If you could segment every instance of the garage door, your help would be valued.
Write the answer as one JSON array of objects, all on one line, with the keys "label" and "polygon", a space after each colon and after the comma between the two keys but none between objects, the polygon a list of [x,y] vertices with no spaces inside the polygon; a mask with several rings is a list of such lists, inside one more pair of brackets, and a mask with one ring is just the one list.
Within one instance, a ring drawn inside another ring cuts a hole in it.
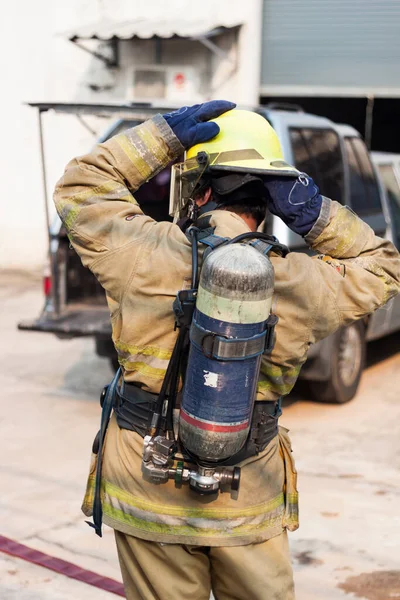
[{"label": "garage door", "polygon": [[270,95],[275,92],[281,95],[293,93],[301,95],[301,88],[335,88],[357,92],[381,93],[388,96],[400,93],[400,0],[264,0],[263,15],[263,32],[261,94]]}]

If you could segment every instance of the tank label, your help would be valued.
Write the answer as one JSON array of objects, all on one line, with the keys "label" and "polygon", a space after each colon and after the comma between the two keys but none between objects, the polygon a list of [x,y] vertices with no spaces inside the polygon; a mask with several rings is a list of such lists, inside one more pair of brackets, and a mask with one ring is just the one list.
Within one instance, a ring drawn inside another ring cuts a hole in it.
[{"label": "tank label", "polygon": [[223,321],[232,323],[251,324],[261,322],[266,320],[270,314],[272,302],[272,298],[261,300],[250,300],[244,301],[224,298],[206,290],[201,286],[199,286],[198,294],[196,304],[196,308],[207,316]]},{"label": "tank label", "polygon": [[206,386],[210,387],[217,388],[218,384],[218,374],[214,372],[203,370],[204,384]]},{"label": "tank label", "polygon": [[216,361],[208,358],[200,351],[196,347],[192,346],[189,353],[189,366],[187,371],[181,407],[194,418],[222,425],[231,426],[235,424],[248,422],[251,416],[259,369],[259,359],[249,359],[241,361],[230,362]]}]

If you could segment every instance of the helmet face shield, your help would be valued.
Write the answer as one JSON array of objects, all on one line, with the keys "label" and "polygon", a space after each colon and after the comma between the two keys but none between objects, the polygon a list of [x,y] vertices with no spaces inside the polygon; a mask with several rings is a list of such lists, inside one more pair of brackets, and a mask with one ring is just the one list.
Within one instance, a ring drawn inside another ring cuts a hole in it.
[{"label": "helmet face shield", "polygon": [[196,187],[200,181],[206,170],[209,163],[208,156],[205,152],[200,152],[197,156],[176,164],[171,167],[171,178],[170,195],[169,214],[173,217],[175,222],[186,215],[186,208],[189,201],[192,200]]},{"label": "helmet face shield", "polygon": [[297,176],[299,172],[281,158],[270,161],[266,160],[264,156],[255,149],[248,148],[218,152],[210,154],[204,151],[199,152],[194,156],[172,166],[169,213],[174,218],[174,222],[187,215],[188,203],[192,200],[197,186],[206,171],[212,178],[212,173],[226,171],[240,173],[249,173],[260,176],[269,175]]}]

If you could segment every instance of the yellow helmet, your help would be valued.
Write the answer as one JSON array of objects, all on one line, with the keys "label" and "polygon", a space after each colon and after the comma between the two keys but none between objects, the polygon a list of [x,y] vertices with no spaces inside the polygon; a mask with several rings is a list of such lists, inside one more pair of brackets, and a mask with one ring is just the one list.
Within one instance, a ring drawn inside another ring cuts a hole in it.
[{"label": "yellow helmet", "polygon": [[209,141],[195,145],[187,150],[184,162],[176,164],[172,168],[170,200],[170,215],[175,217],[182,216],[182,211],[200,180],[206,172],[219,171],[244,172],[256,175],[274,175],[297,177],[299,173],[297,169],[285,162],[277,134],[265,118],[259,114],[252,111],[233,109],[212,120],[220,126],[220,133]]},{"label": "yellow helmet", "polygon": [[278,136],[267,120],[261,115],[251,111],[233,109],[212,120],[220,126],[220,133],[209,141],[191,147],[186,154],[187,161],[194,158],[201,152],[206,152],[209,156],[208,168],[213,169],[257,173],[262,175],[273,174],[283,176],[297,176],[299,171],[285,162]]}]

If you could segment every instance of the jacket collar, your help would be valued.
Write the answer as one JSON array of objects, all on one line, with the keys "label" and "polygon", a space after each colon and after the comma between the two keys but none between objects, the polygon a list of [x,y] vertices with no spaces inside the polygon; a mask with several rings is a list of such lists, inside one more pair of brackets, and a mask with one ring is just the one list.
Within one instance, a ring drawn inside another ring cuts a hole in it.
[{"label": "jacket collar", "polygon": [[251,230],[242,218],[235,213],[223,210],[214,210],[206,213],[197,220],[196,225],[201,229],[209,227],[215,228],[214,234],[221,237],[227,237],[231,238],[246,232],[250,232]]}]

